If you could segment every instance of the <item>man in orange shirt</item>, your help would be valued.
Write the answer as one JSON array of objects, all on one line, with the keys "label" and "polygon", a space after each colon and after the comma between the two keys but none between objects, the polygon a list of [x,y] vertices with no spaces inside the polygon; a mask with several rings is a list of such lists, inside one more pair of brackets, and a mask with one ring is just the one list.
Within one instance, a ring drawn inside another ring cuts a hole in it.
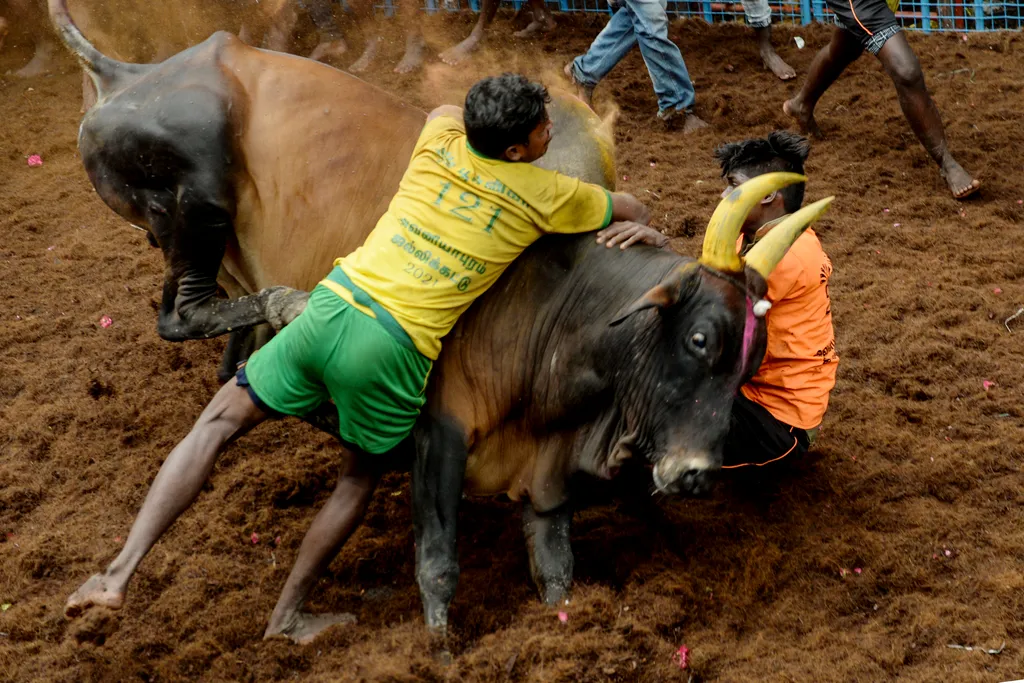
[{"label": "man in orange shirt", "polygon": [[[828,285],[833,267],[814,231],[809,229],[800,236],[768,279],[767,348],[764,360],[754,376],[742,388],[734,404],[731,429],[725,443],[723,469],[765,465],[781,459],[804,454],[815,439],[828,405],[829,392],[834,388],[837,362]],[[747,180],[762,174],[777,171],[803,173],[810,146],[805,137],[777,130],[764,139],[754,139],[724,145],[715,152],[727,184],[723,197]],[[751,211],[741,231],[740,250],[745,252],[785,217],[801,208],[805,186],[798,183],[771,194]]]}]

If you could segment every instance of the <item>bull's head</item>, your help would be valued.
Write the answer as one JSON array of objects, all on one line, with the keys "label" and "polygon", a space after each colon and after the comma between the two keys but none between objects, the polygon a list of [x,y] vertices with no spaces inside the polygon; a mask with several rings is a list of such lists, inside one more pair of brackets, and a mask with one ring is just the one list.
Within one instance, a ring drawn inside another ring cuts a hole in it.
[{"label": "bull's head", "polygon": [[807,179],[799,174],[771,173],[754,178],[731,192],[718,206],[708,226],[700,260],[683,265],[619,313],[613,326],[639,311],[655,308],[660,315],[644,321],[638,334],[652,355],[643,386],[626,409],[633,447],[647,453],[654,464],[653,478],[658,491],[700,493],[707,487],[709,473],[721,467],[723,442],[729,428],[732,404],[739,387],[753,376],[763,358],[766,346],[764,316],[771,304],[765,300],[767,278],[802,231],[827,209],[833,197],[806,206],[777,225],[742,258],[737,252],[737,242],[743,222],[754,205],[775,190]]}]

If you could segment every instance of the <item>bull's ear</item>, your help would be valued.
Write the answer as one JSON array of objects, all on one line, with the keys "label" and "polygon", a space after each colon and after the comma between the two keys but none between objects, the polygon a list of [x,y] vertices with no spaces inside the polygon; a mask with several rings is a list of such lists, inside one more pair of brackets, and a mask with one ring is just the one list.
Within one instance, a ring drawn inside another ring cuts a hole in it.
[{"label": "bull's ear", "polygon": [[693,276],[699,268],[698,264],[692,262],[673,271],[660,283],[649,289],[646,293],[618,312],[608,326],[616,326],[634,313],[651,308],[667,309],[679,302],[684,292],[688,287]]}]

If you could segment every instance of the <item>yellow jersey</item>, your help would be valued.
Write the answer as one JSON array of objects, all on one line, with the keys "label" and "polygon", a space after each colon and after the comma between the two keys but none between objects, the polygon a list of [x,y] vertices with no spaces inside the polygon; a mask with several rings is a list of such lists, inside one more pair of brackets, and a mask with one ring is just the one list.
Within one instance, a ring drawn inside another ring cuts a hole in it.
[{"label": "yellow jersey", "polygon": [[[441,348],[441,341],[472,301],[485,292],[520,253],[545,233],[574,233],[594,231],[608,226],[612,215],[612,195],[602,187],[528,164],[503,161],[482,156],[470,147],[462,121],[444,115],[425,124],[396,195],[361,248],[335,261],[353,283],[395,318],[424,356],[436,360]],[[376,317],[368,307],[358,304],[349,288],[328,279],[321,283],[366,314]]]}]

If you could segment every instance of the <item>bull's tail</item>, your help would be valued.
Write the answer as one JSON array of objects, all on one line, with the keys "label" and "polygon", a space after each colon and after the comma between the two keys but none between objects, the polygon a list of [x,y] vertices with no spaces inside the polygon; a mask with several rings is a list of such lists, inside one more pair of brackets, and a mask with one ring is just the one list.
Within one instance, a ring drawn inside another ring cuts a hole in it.
[{"label": "bull's tail", "polygon": [[77,58],[85,71],[91,78],[96,87],[100,100],[112,90],[120,79],[129,74],[135,74],[143,70],[143,65],[130,64],[115,60],[103,54],[86,39],[74,22],[68,9],[66,0],[48,0],[49,15],[54,26],[63,43]]}]

